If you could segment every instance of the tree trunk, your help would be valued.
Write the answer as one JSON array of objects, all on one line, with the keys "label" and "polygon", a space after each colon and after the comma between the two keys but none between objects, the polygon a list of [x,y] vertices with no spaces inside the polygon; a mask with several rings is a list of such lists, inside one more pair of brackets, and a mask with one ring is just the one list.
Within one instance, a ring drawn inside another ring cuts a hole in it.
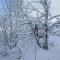
[{"label": "tree trunk", "polygon": [[[48,21],[48,5],[46,4],[46,6],[45,6],[45,36],[44,37],[46,37],[44,38],[45,39],[45,42],[43,47],[44,49],[48,49],[48,25],[47,25],[47,21]],[[46,2],[47,3],[47,2]]]},{"label": "tree trunk", "polygon": [[5,40],[4,45],[5,45],[3,54],[4,56],[8,55],[7,50],[7,46],[8,42],[6,30],[4,30],[3,34],[4,32],[4,38]]}]

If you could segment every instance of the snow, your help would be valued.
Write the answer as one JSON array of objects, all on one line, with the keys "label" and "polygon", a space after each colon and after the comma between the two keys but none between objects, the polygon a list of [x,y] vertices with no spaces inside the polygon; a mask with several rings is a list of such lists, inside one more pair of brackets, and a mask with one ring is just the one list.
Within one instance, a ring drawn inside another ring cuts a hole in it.
[{"label": "snow", "polygon": [[[60,38],[56,36],[51,36],[49,39],[49,49],[47,50],[42,49],[38,47],[36,49],[36,60],[60,60],[60,45],[59,41],[60,43]],[[25,55],[24,53],[25,57],[24,55],[24,60],[35,60],[35,52],[33,51],[35,51],[33,47],[29,48],[31,49],[25,50]],[[51,44],[53,45],[50,45]]]},{"label": "snow", "polygon": [[[31,40],[28,40],[28,42],[26,42],[26,44],[25,44],[26,46],[22,46],[20,43],[24,44],[24,43],[22,43],[22,41],[19,41],[17,46],[14,48],[10,50],[8,50],[8,55],[7,56],[4,56],[2,55],[2,50],[5,51],[3,50],[3,44],[2,44],[3,42],[2,41],[4,40],[2,39],[2,35],[0,35],[0,37],[1,39],[0,39],[0,60],[35,60],[35,58],[36,58],[36,60],[60,60],[60,37],[57,37],[57,36],[49,36],[49,41],[48,41],[49,43],[48,44],[49,44],[49,49],[48,50],[44,50],[45,49],[39,48],[39,46],[35,45],[35,43],[34,43],[35,41],[33,41],[33,43],[31,43],[32,38]],[[18,59],[19,58],[19,56],[22,56],[22,58],[21,59]],[[35,53],[36,53],[36,57],[35,57]],[[0,34],[1,34],[1,31]],[[30,44],[29,43],[30,43]],[[27,44],[27,45],[26,44]],[[29,45],[28,44],[29,44]],[[36,49],[36,50],[35,50]],[[22,54],[22,55],[21,54]]]},{"label": "snow", "polygon": [[[31,30],[30,26],[31,27],[30,25],[28,25],[29,20],[28,22],[26,18],[27,17],[21,16],[22,19],[20,21],[18,25],[19,25],[18,28],[20,29],[16,29],[20,31],[17,32],[19,36],[20,37],[16,40],[19,40],[17,42],[17,46],[11,49],[9,49],[9,48],[5,46],[4,45],[5,41],[3,35],[3,33],[1,31],[2,31],[0,27],[0,59],[1,60],[60,60],[60,37],[56,36],[53,36],[49,35],[49,38],[48,43],[49,49],[47,50],[44,49],[39,47],[36,43],[34,36],[31,34],[30,36],[30,33],[32,33]],[[38,24],[37,19],[32,19],[34,20],[33,22],[29,17],[28,20],[30,19],[31,20],[33,24],[33,26],[32,24],[33,28],[35,24]],[[31,17],[34,16],[32,17],[36,17],[36,13],[37,15],[36,11],[34,11],[31,13]],[[9,53],[5,56],[4,55],[5,49],[5,47],[8,48],[5,50]],[[40,21],[39,25],[40,23],[39,27],[40,27],[42,23]],[[50,10],[52,10],[52,11],[57,9],[54,9],[56,8]],[[54,18],[54,23],[56,21]],[[11,19],[14,20],[15,20],[15,18]],[[39,5],[37,9],[38,9],[40,5]],[[53,15],[55,13],[54,11]],[[41,39],[40,42],[42,41]],[[29,1],[31,0],[27,0]]]},{"label": "snow", "polygon": [[[18,31],[19,35],[19,37],[20,37],[17,43],[17,46],[14,48],[10,50],[11,49],[7,48],[8,55],[7,56],[3,56],[4,50],[5,45],[4,47],[4,41],[3,34],[4,33],[0,32],[0,60],[60,60],[60,37],[54,36],[49,36],[49,41],[48,39],[49,44],[48,42],[49,46],[49,49],[47,50],[45,50],[41,48],[37,45],[36,46],[35,39],[33,36],[34,35],[30,35],[31,31],[30,25],[29,27],[26,23],[23,27],[22,23],[24,22],[21,22],[21,26],[20,29],[21,27],[20,32],[21,30],[20,34]],[[21,59],[18,58],[21,57]],[[36,55],[35,56],[35,54],[36,54]]]}]

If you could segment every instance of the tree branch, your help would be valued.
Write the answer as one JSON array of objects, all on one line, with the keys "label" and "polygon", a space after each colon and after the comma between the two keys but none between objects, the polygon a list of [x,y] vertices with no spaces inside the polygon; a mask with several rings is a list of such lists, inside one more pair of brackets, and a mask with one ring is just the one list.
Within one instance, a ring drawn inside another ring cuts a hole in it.
[{"label": "tree branch", "polygon": [[60,15],[56,15],[54,16],[47,20],[51,20],[55,18],[60,17]]}]

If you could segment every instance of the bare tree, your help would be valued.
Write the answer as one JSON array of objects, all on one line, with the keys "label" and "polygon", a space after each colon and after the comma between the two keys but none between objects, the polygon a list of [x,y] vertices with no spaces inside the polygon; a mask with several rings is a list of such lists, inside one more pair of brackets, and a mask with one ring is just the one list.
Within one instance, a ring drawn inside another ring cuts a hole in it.
[{"label": "bare tree", "polygon": [[[9,17],[9,21],[10,21],[10,43],[9,45],[11,50],[14,47],[17,45],[17,38],[18,38],[18,20],[19,20],[18,13],[19,13],[19,7],[18,7],[18,3],[20,3],[20,2],[18,2],[18,0],[15,0],[15,1],[14,0],[11,1],[11,0],[6,0],[6,5],[7,5],[8,13],[9,13],[9,16],[8,17]],[[12,16],[12,12],[14,14],[14,16]],[[14,21],[16,22],[14,23]],[[14,2],[15,2],[15,3]],[[13,3],[14,3],[14,4]],[[15,19],[14,18],[15,18]],[[14,20],[13,19],[14,19]]]},{"label": "bare tree", "polygon": [[4,48],[3,55],[5,56],[9,53],[7,52],[8,46],[8,34],[9,26],[7,18],[7,16],[2,16],[1,19],[0,25],[1,23],[0,27],[2,31],[3,35],[2,33],[4,41],[3,44],[4,42]]},{"label": "bare tree", "polygon": [[[44,36],[43,34],[44,38],[44,42],[45,40],[43,48],[46,49],[48,49],[48,33],[53,30],[52,27],[53,25],[53,28],[57,26],[59,27],[58,24],[60,23],[58,23],[51,24],[51,22],[54,18],[58,20],[58,22],[59,22],[59,19],[60,15],[51,16],[50,12],[49,8],[50,10],[51,0],[41,0],[37,1],[32,1],[27,4],[29,4],[27,8],[26,7],[27,11],[30,10],[29,12],[31,12],[27,14],[29,14],[33,11],[39,12],[37,13],[37,17],[33,17],[33,16],[29,18],[31,18],[39,21],[37,22],[40,22],[40,25],[43,25],[39,27],[43,27],[42,28],[44,31]],[[36,3],[41,4],[40,7],[42,4],[42,8],[38,9],[33,5],[31,4]],[[38,16],[38,13],[40,13],[40,16]],[[39,10],[43,10],[43,12],[42,12]],[[30,4],[30,8],[29,6]],[[50,21],[50,22],[49,23],[49,21]],[[56,32],[57,32],[57,31],[56,30]],[[54,34],[53,33],[53,35],[54,35]],[[39,37],[38,36],[38,38],[39,38]]]}]

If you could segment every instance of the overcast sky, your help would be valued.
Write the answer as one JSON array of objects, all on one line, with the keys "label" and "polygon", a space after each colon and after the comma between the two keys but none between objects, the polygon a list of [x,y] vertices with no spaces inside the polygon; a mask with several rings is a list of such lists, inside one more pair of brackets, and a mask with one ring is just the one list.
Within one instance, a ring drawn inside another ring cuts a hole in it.
[{"label": "overcast sky", "polygon": [[52,14],[54,15],[59,14],[60,14],[60,0],[52,0],[51,6],[51,10],[50,8]]}]

